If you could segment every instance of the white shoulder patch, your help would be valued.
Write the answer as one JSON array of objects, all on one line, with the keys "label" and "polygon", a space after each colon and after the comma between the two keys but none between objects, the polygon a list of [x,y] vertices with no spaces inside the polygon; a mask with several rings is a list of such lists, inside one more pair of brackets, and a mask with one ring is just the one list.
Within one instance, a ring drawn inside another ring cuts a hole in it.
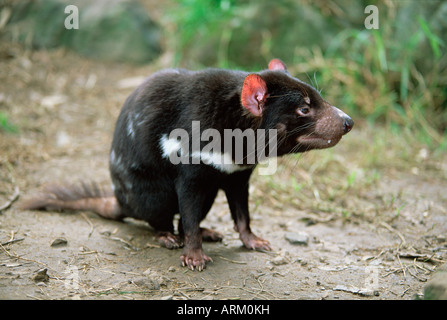
[{"label": "white shoulder patch", "polygon": [[169,159],[170,155],[174,153],[177,153],[180,149],[181,151],[181,142],[176,139],[168,139],[167,135],[165,133],[160,139],[160,146],[162,150],[162,157],[165,158]]},{"label": "white shoulder patch", "polygon": [[211,166],[220,171],[226,173],[230,174],[237,171],[241,171],[246,170],[251,168],[251,166],[244,166],[236,164],[228,153],[210,152],[193,152],[192,157],[195,158],[199,158],[205,164]]},{"label": "white shoulder patch", "polygon": [[[205,152],[195,151],[187,158],[190,165],[192,158],[199,159],[205,164],[211,166],[220,171],[229,174],[233,173],[233,172],[246,170],[252,168],[252,166],[240,165],[236,164],[233,160],[230,155],[226,153],[212,152]],[[170,140],[165,133],[160,139],[160,145],[162,152],[162,157],[169,160],[169,157],[173,154],[180,152],[183,153],[181,146],[181,141],[171,138]]]}]

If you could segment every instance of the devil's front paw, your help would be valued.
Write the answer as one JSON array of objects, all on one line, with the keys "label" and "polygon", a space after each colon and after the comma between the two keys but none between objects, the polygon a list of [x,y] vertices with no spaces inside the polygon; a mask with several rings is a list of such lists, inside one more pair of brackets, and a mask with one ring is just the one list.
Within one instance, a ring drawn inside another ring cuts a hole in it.
[{"label": "devil's front paw", "polygon": [[202,271],[206,266],[206,262],[209,262],[213,260],[202,252],[204,251],[201,248],[197,249],[191,249],[185,248],[180,258],[183,266],[185,266],[191,269],[192,270],[197,269],[198,271]]}]

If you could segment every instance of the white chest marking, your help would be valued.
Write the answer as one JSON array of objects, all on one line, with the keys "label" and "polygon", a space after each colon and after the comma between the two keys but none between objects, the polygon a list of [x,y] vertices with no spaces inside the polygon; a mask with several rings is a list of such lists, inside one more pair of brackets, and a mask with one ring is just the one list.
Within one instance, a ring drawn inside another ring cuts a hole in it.
[{"label": "white chest marking", "polygon": [[[228,153],[195,151],[187,158],[187,163],[184,162],[185,158],[182,158],[184,164],[190,164],[192,158],[199,159],[205,164],[211,166],[220,171],[229,174],[238,171],[246,170],[251,168],[251,166],[244,166],[236,164]],[[160,145],[162,152],[162,157],[169,160],[171,155],[179,156],[184,152],[181,146],[181,142],[178,140],[173,138],[169,139],[165,133],[160,139]]]}]

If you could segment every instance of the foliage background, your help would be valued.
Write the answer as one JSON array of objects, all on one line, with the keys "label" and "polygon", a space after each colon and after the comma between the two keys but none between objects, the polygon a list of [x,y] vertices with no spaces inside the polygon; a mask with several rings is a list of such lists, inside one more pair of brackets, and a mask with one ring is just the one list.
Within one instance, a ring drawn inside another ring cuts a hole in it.
[{"label": "foliage background", "polygon": [[[65,261],[83,267],[81,290],[74,297],[104,297],[108,299],[165,297],[168,291],[175,298],[186,298],[181,288],[200,288],[198,292],[187,292],[191,298],[244,298],[254,282],[252,298],[269,297],[300,298],[352,298],[355,293],[330,290],[340,284],[363,285],[365,278],[364,268],[369,265],[380,267],[380,295],[356,299],[402,299],[419,296],[428,276],[435,268],[433,263],[446,260],[447,175],[446,138],[446,23],[447,1],[402,1],[282,0],[270,1],[162,0],[0,0],[0,204],[6,203],[19,187],[24,198],[47,183],[87,178],[109,186],[108,156],[114,125],[124,101],[145,76],[165,67],[185,67],[197,70],[208,67],[235,68],[254,71],[265,68],[270,58],[280,58],[285,61],[291,74],[315,86],[326,100],[339,107],[355,119],[355,128],[334,148],[278,158],[278,171],[272,176],[253,175],[250,185],[250,206],[253,230],[270,240],[289,263],[271,268],[272,255],[258,255],[231,248],[239,244],[224,195],[220,195],[203,225],[224,232],[229,244],[208,247],[224,260],[211,265],[206,275],[178,270],[173,274],[171,266],[179,264],[178,254],[147,244],[148,230],[134,225],[96,219],[89,215],[41,214],[22,211],[14,206],[0,214],[0,237],[6,241],[3,268],[8,277],[0,277],[0,293],[7,297],[56,299],[73,297],[58,279],[64,279]],[[151,16],[161,31],[162,55],[139,66],[93,54],[100,44],[118,45],[135,54],[134,41],[122,41],[126,29],[146,25],[124,17],[136,11],[134,18]],[[81,3],[95,7],[99,19],[89,37],[81,36],[94,21],[81,9],[81,29],[72,32],[81,40],[113,39],[91,45],[82,42],[83,52],[64,44],[63,4]],[[14,19],[17,2],[39,5],[59,3],[46,11],[30,10],[38,20],[31,23],[22,35],[7,32]],[[143,291],[136,283],[149,278],[145,271],[153,268],[169,279],[169,289]],[[284,239],[285,231],[304,231],[310,235],[309,246],[294,247]],[[370,4],[378,5],[379,30],[366,30],[364,8]],[[37,290],[32,277],[42,266],[41,261],[50,267],[51,281]],[[120,248],[100,230],[118,230],[109,233],[142,250],[137,254],[126,245]],[[51,237],[61,235],[69,239],[69,246],[59,250],[48,245]],[[58,46],[38,46],[39,40],[54,39]],[[132,10],[116,12],[129,7],[115,4],[132,3]],[[231,289],[228,280],[228,266],[232,269]],[[16,265],[18,257],[26,257],[26,263]],[[121,29],[116,19],[121,17],[123,24]],[[14,237],[25,241],[11,243]]]},{"label": "foliage background", "polygon": [[[182,0],[175,2],[171,9],[163,13],[163,20],[169,27],[166,33],[166,47],[174,53],[174,65],[188,68],[209,67],[237,68],[255,70],[265,67],[271,58],[278,57],[285,61],[292,74],[321,89],[324,97],[347,112],[358,120],[366,120],[368,125],[382,124],[394,134],[402,134],[439,151],[446,150],[447,110],[447,58],[446,54],[447,16],[447,1],[366,1],[332,0],[328,1],[292,0],[269,1],[199,0]],[[379,30],[368,30],[363,23],[369,14],[364,12],[366,5],[375,4],[379,11]]]}]

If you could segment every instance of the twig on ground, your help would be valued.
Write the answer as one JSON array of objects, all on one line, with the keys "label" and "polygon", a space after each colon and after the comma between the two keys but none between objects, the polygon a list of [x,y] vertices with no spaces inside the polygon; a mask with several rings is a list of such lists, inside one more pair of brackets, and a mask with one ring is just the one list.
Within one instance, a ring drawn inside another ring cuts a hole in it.
[{"label": "twig on ground", "polygon": [[393,232],[397,234],[401,240],[401,242],[400,246],[402,246],[406,244],[406,241],[404,237],[399,231],[395,229],[387,223],[383,221],[379,223],[381,225],[391,232]]},{"label": "twig on ground", "polygon": [[442,259],[438,259],[438,257],[434,257],[437,255],[435,253],[431,255],[425,254],[411,253],[403,252],[399,252],[398,255],[402,258],[416,259],[418,261],[425,262],[429,262],[435,264],[443,263],[444,262]]},{"label": "twig on ground", "polygon": [[90,231],[88,235],[88,238],[90,238],[94,230],[94,227],[92,223],[85,213],[82,212],[81,214],[82,216],[87,222],[90,226]]},{"label": "twig on ground", "polygon": [[228,285],[229,286],[221,286],[216,290],[221,289],[239,289],[263,298],[263,299],[267,299],[263,293],[267,294],[271,296],[276,299],[279,299],[279,297],[275,295],[271,292],[264,289],[252,288],[248,288],[236,286],[232,286]]},{"label": "twig on ground", "polygon": [[6,245],[21,241],[22,241],[26,238],[20,238],[16,239],[12,239],[5,242],[1,243],[2,246],[6,246]]},{"label": "twig on ground", "polygon": [[117,237],[109,237],[109,239],[117,241],[124,243],[127,247],[131,249],[131,250],[138,251],[139,249],[133,246],[127,241],[124,240],[124,239]]},{"label": "twig on ground", "polygon": [[406,293],[411,287],[410,287],[405,290],[404,291],[401,295],[400,297],[403,297]]},{"label": "twig on ground", "polygon": [[19,188],[17,186],[14,188],[14,192],[12,195],[8,200],[6,203],[1,206],[0,207],[0,213],[1,213],[6,210],[19,198],[20,192]]},{"label": "twig on ground", "polygon": [[396,255],[396,256],[401,267],[403,271],[404,277],[406,280],[406,275],[405,268],[402,263],[399,257],[399,254]]},{"label": "twig on ground", "polygon": [[9,257],[17,259],[22,260],[39,264],[45,267],[46,268],[50,269],[55,272],[57,272],[56,270],[50,267],[46,264],[35,260],[24,258],[14,253],[14,254],[9,252],[2,244],[0,244],[0,248],[4,250],[4,251]]},{"label": "twig on ground", "polygon": [[238,261],[229,259],[222,256],[218,256],[220,259],[231,262],[237,264],[247,264],[246,262],[242,261]]}]

